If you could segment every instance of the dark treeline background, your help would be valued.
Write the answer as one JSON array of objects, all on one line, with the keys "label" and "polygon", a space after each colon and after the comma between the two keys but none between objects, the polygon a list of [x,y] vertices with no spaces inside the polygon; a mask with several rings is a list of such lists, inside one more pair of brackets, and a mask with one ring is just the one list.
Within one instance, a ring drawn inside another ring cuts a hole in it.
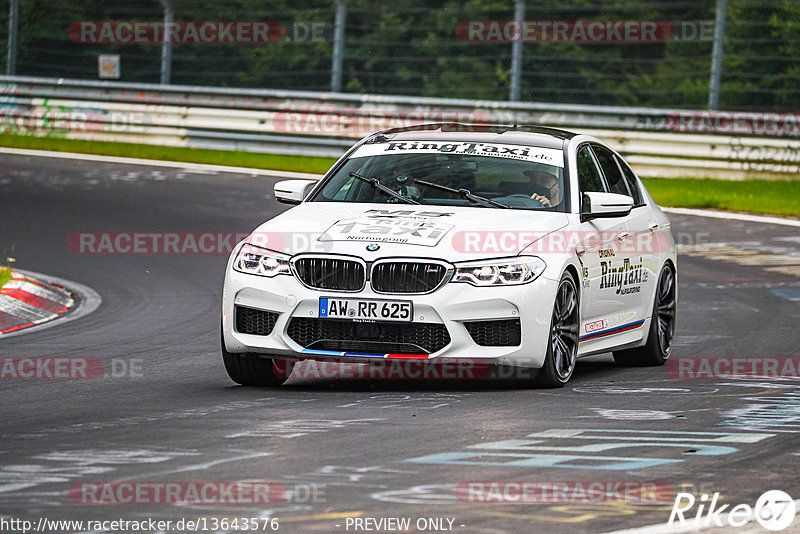
[{"label": "dark treeline background", "polygon": [[[613,2],[594,0],[527,0],[525,20],[665,20],[689,39],[645,44],[523,43],[521,101],[704,109],[707,105],[712,51],[712,31],[691,40],[691,30],[714,23],[716,0],[632,0]],[[346,0],[347,9],[341,89],[346,92],[500,100],[508,100],[511,75],[511,43],[464,43],[455,32],[460,21],[514,19],[512,0],[456,0],[440,2],[405,0],[378,3],[365,0]],[[188,85],[330,91],[335,8],[332,0],[269,0],[207,1],[172,0],[176,21],[277,21],[285,26],[289,39],[267,45],[174,44],[171,83]],[[20,13],[17,75],[97,79],[97,57],[100,53],[121,55],[121,81],[159,83],[161,44],[87,44],[70,41],[66,31],[75,21],[160,21],[164,14],[159,0],[19,0]],[[796,110],[800,94],[800,0],[729,0],[724,45],[724,68],[720,109]],[[0,10],[0,42],[6,45],[9,0],[4,1]],[[318,39],[304,36],[317,23]],[[6,55],[3,50],[1,65],[5,73]]]}]

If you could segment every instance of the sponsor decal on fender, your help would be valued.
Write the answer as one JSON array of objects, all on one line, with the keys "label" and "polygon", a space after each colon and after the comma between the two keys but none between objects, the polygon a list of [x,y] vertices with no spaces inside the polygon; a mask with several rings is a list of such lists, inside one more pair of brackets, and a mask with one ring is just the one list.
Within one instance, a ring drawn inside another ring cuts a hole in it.
[{"label": "sponsor decal on fender", "polygon": [[585,324],[585,332],[590,333],[598,331],[604,328],[608,327],[609,324],[607,320],[599,320],[595,321]]},{"label": "sponsor decal on fender", "polygon": [[611,261],[600,261],[601,271],[600,289],[605,289],[616,288],[615,294],[626,294],[637,293],[641,291],[641,285],[647,281],[648,273],[644,268],[641,256],[637,263],[631,264],[630,259],[626,257],[621,264],[615,267]]}]

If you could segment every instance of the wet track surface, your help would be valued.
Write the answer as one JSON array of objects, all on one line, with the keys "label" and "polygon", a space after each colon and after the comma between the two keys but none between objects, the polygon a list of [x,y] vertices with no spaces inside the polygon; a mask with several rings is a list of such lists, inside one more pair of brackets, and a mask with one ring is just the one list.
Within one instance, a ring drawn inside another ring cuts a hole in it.
[{"label": "wet track surface", "polygon": [[[5,155],[0,160],[0,250],[13,248],[18,267],[83,283],[99,293],[103,304],[89,316],[41,331],[0,340],[0,357],[80,357],[101,359],[109,376],[88,380],[0,380],[0,517],[96,520],[101,519],[277,517],[281,532],[354,532],[352,518],[411,518],[439,518],[456,533],[601,532],[666,522],[681,485],[707,493],[720,492],[720,502],[754,504],[761,493],[776,488],[800,498],[800,380],[682,379],[664,368],[618,368],[608,354],[581,360],[569,386],[561,390],[535,390],[511,381],[432,381],[306,379],[273,390],[237,387],[226,376],[219,353],[219,307],[225,254],[77,254],[67,246],[71,234],[84,232],[246,232],[284,208],[271,197],[275,178]],[[672,215],[673,231],[680,245],[678,325],[673,357],[797,357],[800,352],[800,240],[796,227]],[[271,481],[287,487],[286,498],[271,504],[135,504],[95,505],[68,491],[83,484],[107,482],[232,481]],[[626,482],[663,488],[662,502],[550,502],[534,504],[471,502],[463,490],[470,481]]]}]

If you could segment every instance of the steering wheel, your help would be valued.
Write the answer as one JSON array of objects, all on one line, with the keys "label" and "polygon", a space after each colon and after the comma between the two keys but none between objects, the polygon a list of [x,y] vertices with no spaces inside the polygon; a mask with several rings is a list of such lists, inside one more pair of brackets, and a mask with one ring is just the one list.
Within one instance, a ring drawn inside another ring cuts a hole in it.
[{"label": "steering wheel", "polygon": [[495,198],[496,201],[505,203],[507,204],[509,202],[503,202],[504,198],[511,201],[524,201],[520,203],[526,207],[533,203],[533,207],[546,207],[541,202],[535,199],[531,198],[526,194],[516,193],[514,194],[508,195],[501,197]]}]

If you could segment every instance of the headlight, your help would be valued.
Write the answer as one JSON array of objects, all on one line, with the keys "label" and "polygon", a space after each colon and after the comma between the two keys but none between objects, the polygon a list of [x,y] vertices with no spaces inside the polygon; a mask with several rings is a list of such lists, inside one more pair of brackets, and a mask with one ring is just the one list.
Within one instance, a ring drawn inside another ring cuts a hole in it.
[{"label": "headlight", "polygon": [[234,261],[233,266],[235,270],[240,272],[262,276],[271,277],[282,274],[291,275],[289,256],[268,250],[251,244],[245,243],[239,251]]},{"label": "headlight", "polygon": [[544,272],[546,265],[541,258],[533,256],[521,256],[523,257],[465,262],[455,264],[456,269],[451,282],[465,282],[477,286],[517,285],[528,283],[534,280]]}]

